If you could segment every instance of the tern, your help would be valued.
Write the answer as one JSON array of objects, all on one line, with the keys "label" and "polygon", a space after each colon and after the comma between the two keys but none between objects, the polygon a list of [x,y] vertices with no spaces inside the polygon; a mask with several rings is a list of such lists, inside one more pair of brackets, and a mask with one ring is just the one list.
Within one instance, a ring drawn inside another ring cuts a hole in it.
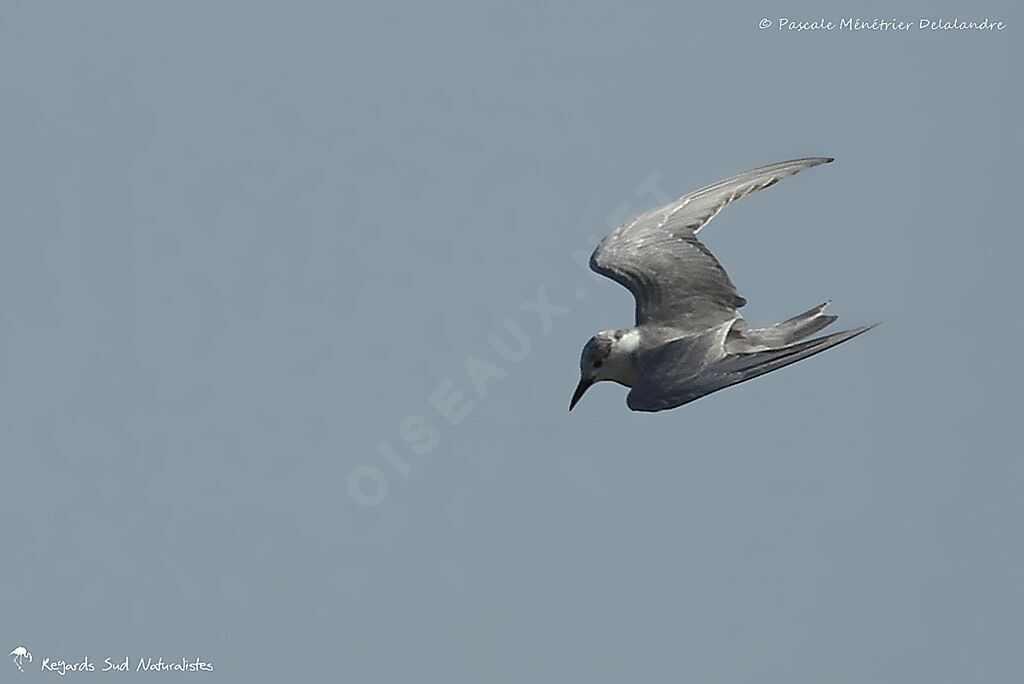
[{"label": "tern", "polygon": [[698,232],[728,204],[808,168],[834,161],[830,157],[813,157],[781,162],[751,170],[699,189],[621,225],[602,240],[590,257],[590,269],[626,287],[635,298],[635,327],[599,332],[584,345],[580,362],[580,379],[568,407],[571,412],[589,387],[600,381],[613,381],[630,388],[626,404],[634,411],[653,412],[676,408],[717,391],[793,364],[851,339],[875,327],[876,323],[808,340],[838,318],[825,312],[827,302],[777,324],[762,328],[750,328],[738,311],[746,303],[715,256],[697,239]]}]

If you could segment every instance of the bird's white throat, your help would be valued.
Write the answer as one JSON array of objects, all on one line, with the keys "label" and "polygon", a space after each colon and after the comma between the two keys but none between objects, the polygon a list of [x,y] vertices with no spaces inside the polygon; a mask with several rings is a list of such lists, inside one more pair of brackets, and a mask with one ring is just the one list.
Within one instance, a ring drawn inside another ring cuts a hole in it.
[{"label": "bird's white throat", "polygon": [[612,344],[602,375],[606,378],[630,387],[634,384],[639,373],[639,360],[640,334],[638,329],[634,328],[622,332],[621,336],[612,337]]}]

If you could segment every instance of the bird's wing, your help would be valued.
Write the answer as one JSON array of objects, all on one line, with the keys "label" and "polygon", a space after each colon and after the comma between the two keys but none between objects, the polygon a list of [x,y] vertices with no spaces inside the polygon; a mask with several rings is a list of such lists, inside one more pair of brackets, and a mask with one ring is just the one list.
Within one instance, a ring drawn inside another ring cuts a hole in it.
[{"label": "bird's wing", "polygon": [[655,351],[627,398],[627,404],[631,410],[652,412],[675,408],[717,391],[779,369],[819,353],[853,338],[873,328],[875,324],[845,331],[769,351],[724,356],[708,364],[695,368],[693,350],[679,340],[668,343]]},{"label": "bird's wing", "polygon": [[590,269],[614,280],[630,290],[636,301],[636,325],[647,322],[678,323],[710,303],[733,309],[741,308],[745,302],[714,255],[696,237],[698,231],[731,202],[775,183],[804,169],[832,161],[831,158],[818,157],[787,161],[745,172],[694,191],[673,202],[645,213],[618,228],[602,240],[591,256]]}]

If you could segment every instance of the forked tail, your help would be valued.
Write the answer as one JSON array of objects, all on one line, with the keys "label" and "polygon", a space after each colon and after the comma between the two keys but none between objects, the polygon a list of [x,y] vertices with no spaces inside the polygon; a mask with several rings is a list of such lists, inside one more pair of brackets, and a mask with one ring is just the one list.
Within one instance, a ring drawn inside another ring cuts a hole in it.
[{"label": "forked tail", "polygon": [[764,328],[748,328],[739,325],[731,331],[726,343],[728,354],[749,353],[782,348],[796,343],[818,332],[837,320],[837,316],[823,313],[829,302],[825,302],[820,305],[787,320]]},{"label": "forked tail", "polygon": [[718,376],[716,389],[740,383],[784,367],[817,354],[860,335],[876,327],[878,323],[864,326],[801,342],[775,350],[730,356],[714,365],[708,375]]}]

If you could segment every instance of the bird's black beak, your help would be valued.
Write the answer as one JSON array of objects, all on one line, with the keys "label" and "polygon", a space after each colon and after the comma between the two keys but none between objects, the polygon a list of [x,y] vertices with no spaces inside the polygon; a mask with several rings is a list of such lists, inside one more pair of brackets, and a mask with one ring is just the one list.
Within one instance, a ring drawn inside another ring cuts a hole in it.
[{"label": "bird's black beak", "polygon": [[581,378],[581,379],[575,390],[569,405],[569,410],[572,411],[575,406],[579,401],[589,387],[593,384],[593,380],[585,378]]}]

